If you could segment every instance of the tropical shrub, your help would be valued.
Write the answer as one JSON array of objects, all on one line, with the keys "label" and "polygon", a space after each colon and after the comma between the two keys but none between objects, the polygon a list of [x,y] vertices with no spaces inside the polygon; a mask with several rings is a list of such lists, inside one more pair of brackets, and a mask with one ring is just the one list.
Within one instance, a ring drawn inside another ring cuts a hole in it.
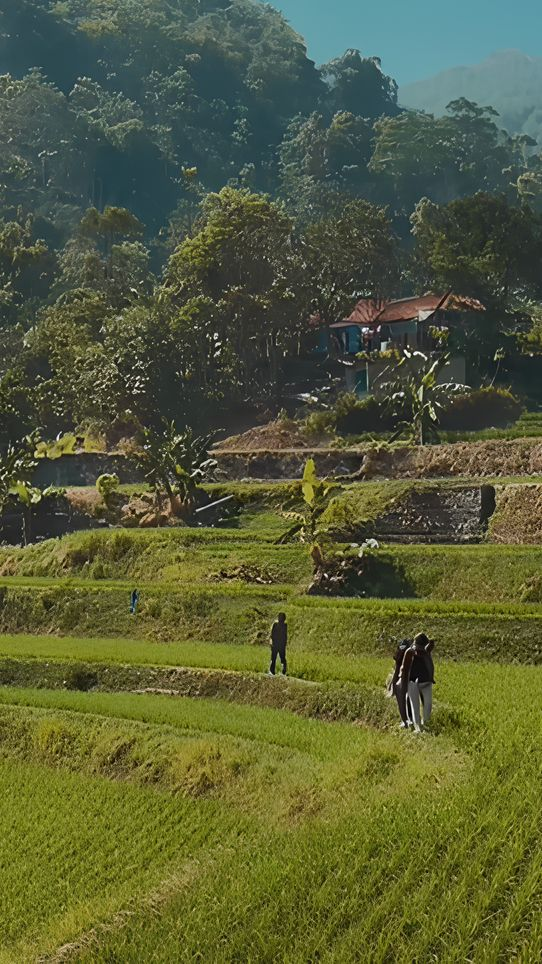
[{"label": "tropical shrub", "polygon": [[143,472],[146,481],[151,484],[159,501],[165,491],[169,501],[172,514],[177,516],[182,505],[189,509],[193,508],[200,483],[211,480],[217,461],[209,457],[209,452],[214,436],[196,436],[191,427],[179,432],[173,422],[163,422],[161,430],[147,428],[143,429],[143,444],[141,450],[135,453],[133,459]]},{"label": "tropical shrub", "polygon": [[403,436],[418,445],[425,445],[428,441],[437,439],[443,411],[455,396],[464,392],[465,386],[459,383],[441,382],[440,377],[450,360],[450,353],[440,354],[436,359],[421,352],[404,349],[401,359],[397,365],[395,379],[381,387],[388,395],[388,410],[396,420],[395,439]]},{"label": "tropical shrub", "polygon": [[324,514],[334,493],[334,487],[325,480],[319,479],[317,475],[314,460],[310,458],[306,463],[301,484],[302,497],[303,501],[301,506],[294,509],[288,508],[283,511],[284,518],[292,523],[289,529],[277,540],[278,544],[283,544],[297,537],[303,543],[308,545],[315,572],[322,566],[324,558],[324,544],[327,538],[327,527],[322,522]]},{"label": "tropical shrub", "polygon": [[353,393],[346,393],[339,397],[335,406],[336,428],[339,435],[354,435],[372,432],[376,433],[393,430],[398,418],[388,410],[384,401],[374,396],[370,396],[365,399],[360,399]]},{"label": "tropical shrub", "polygon": [[117,490],[119,485],[119,477],[115,474],[104,473],[97,478],[96,487],[106,506],[109,507],[113,497]]},{"label": "tropical shrub", "polygon": [[444,410],[441,415],[440,422],[441,428],[448,430],[459,430],[474,431],[489,428],[504,427],[514,423],[521,416],[523,409],[522,402],[509,391],[501,388],[485,387],[468,393],[457,395]]}]

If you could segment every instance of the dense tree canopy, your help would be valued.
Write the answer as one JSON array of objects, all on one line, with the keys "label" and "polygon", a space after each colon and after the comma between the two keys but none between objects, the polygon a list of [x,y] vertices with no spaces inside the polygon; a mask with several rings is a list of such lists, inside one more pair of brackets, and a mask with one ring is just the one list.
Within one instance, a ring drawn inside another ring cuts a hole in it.
[{"label": "dense tree canopy", "polygon": [[489,108],[482,108],[467,100],[462,99],[449,103],[447,116],[436,119],[430,115],[419,113],[404,113],[395,118],[384,118],[375,124],[377,136],[370,169],[387,180],[388,196],[398,207],[410,212],[420,197],[425,196],[442,203],[480,191],[514,192],[514,178],[527,168],[531,160],[527,152],[533,141],[523,136],[512,138],[498,128],[496,112]]},{"label": "dense tree canopy", "polygon": [[385,211],[365,201],[356,200],[347,202],[341,211],[308,226],[304,239],[304,253],[307,275],[311,280],[310,294],[312,309],[328,325],[348,316],[354,304],[361,298],[379,299],[393,295],[399,281],[399,263],[397,243]]},{"label": "dense tree canopy", "polygon": [[476,322],[476,330],[467,332],[472,342],[472,350],[488,357],[510,340],[516,326],[520,334],[526,322],[524,312],[518,309],[522,303],[542,299],[542,217],[526,206],[520,207],[511,205],[504,196],[479,193],[472,197],[458,200],[441,207],[428,200],[421,200],[412,218],[416,247],[416,262],[422,284],[427,287],[465,292],[481,301],[486,308],[486,314]]},{"label": "dense tree canopy", "polygon": [[162,418],[203,422],[234,404],[275,404],[291,359],[310,349],[310,317],[328,324],[348,313],[356,299],[454,288],[484,301],[488,308],[475,354],[481,369],[504,339],[509,351],[529,350],[540,341],[542,163],[532,139],[505,134],[494,111],[463,99],[451,103],[444,118],[399,109],[395,81],[383,74],[379,60],[352,50],[318,69],[308,56],[304,43],[276,10],[255,0],[0,0],[0,59],[6,74],[0,78],[0,438],[4,442],[39,426],[48,435],[94,422],[104,426],[160,425]]},{"label": "dense tree canopy", "polygon": [[203,387],[208,387],[212,381],[231,394],[245,395],[263,383],[277,383],[279,358],[297,335],[297,325],[303,311],[303,284],[300,259],[294,247],[292,222],[280,207],[261,195],[225,188],[217,195],[210,195],[205,201],[200,231],[193,237],[186,239],[171,256],[165,275],[164,298],[170,305],[177,336],[192,349],[188,355],[193,377]]}]

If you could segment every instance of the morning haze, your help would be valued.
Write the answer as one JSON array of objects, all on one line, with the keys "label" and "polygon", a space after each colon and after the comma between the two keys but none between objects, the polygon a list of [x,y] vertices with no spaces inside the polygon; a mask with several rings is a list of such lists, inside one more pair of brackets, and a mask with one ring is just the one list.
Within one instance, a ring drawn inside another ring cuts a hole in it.
[{"label": "morning haze", "polygon": [[361,3],[357,0],[280,0],[275,4],[306,39],[311,56],[318,62],[325,62],[347,47],[360,48],[367,56],[376,55],[382,57],[384,69],[392,73],[402,86],[452,67],[477,63],[498,50],[515,48],[527,54],[542,56],[542,8],[538,0],[520,0],[516,4],[503,0],[459,0],[451,5],[429,0],[414,0],[408,3],[403,0],[390,0],[384,3]]}]

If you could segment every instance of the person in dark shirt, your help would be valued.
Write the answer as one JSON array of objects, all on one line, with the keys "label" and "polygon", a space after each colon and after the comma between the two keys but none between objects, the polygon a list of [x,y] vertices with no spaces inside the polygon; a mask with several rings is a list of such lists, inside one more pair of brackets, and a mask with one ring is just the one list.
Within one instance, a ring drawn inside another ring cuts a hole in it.
[{"label": "person in dark shirt", "polygon": [[390,684],[391,691],[396,699],[401,720],[401,726],[406,730],[412,722],[410,717],[407,691],[408,687],[408,681],[400,679],[401,669],[406,651],[412,646],[412,640],[406,639],[399,643],[394,657],[395,663],[394,671]]},{"label": "person in dark shirt", "polygon": [[286,649],[287,643],[287,631],[286,613],[280,612],[277,619],[273,624],[271,630],[271,661],[269,670],[269,674],[274,676],[275,672],[277,656],[279,657],[281,662],[283,676],[287,673]]},{"label": "person in dark shirt", "polygon": [[131,594],[130,601],[130,612],[133,616],[136,614],[139,597],[139,591],[136,589],[134,589]]},{"label": "person in dark shirt", "polygon": [[412,646],[405,652],[399,678],[403,687],[407,686],[407,693],[413,720],[415,732],[420,732],[422,724],[421,715],[421,709],[423,709],[423,726],[427,725],[430,719],[432,710],[432,688],[434,684],[434,666],[432,652],[434,645],[434,640],[430,640],[425,633],[419,633],[415,638]]}]

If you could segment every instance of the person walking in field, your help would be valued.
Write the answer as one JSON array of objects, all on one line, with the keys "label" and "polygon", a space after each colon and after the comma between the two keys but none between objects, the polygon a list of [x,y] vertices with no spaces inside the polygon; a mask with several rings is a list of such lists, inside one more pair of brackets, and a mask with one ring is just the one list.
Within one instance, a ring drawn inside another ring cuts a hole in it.
[{"label": "person walking in field", "polygon": [[412,721],[409,711],[408,695],[407,691],[408,687],[408,681],[401,679],[401,669],[406,651],[412,646],[412,640],[405,639],[399,643],[394,657],[395,663],[393,674],[390,679],[388,693],[396,699],[401,720],[401,727],[407,730]]},{"label": "person walking in field", "polygon": [[269,671],[269,675],[275,676],[277,656],[279,657],[282,665],[282,674],[286,676],[287,670],[286,650],[287,644],[288,630],[286,618],[286,613],[280,612],[277,619],[273,624],[271,630],[271,659]]},{"label": "person walking in field", "polygon": [[430,721],[432,709],[432,690],[434,683],[434,666],[432,654],[434,647],[434,640],[430,640],[425,633],[418,633],[414,639],[413,645],[405,651],[398,681],[406,690],[415,732],[421,732],[423,715],[423,726],[427,725]]},{"label": "person walking in field", "polygon": [[135,615],[137,610],[137,606],[139,601],[139,591],[136,589],[134,589],[131,594],[130,601],[130,614]]}]

